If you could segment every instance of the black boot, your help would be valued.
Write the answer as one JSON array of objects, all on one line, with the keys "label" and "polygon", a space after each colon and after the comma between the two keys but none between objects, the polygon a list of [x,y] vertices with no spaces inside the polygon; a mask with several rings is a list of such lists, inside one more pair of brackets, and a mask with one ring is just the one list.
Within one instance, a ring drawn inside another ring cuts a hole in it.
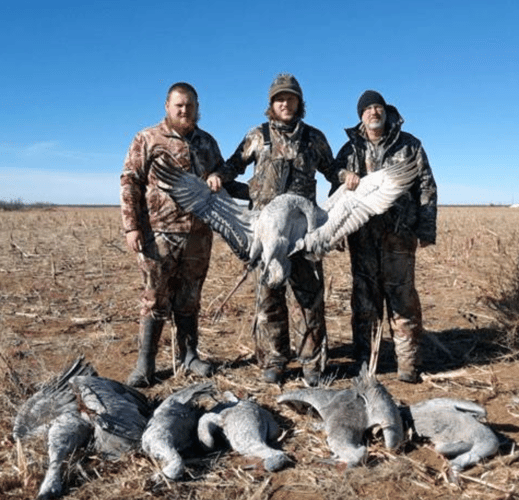
[{"label": "black boot", "polygon": [[283,381],[285,373],[285,364],[275,364],[264,370],[263,375],[264,381],[268,383],[277,384],[281,384]]},{"label": "black boot", "polygon": [[134,387],[147,387],[153,384],[155,369],[155,359],[158,349],[158,345],[165,320],[158,320],[151,317],[143,317],[140,322],[139,335],[139,353],[136,367],[130,375],[127,381],[127,384]]},{"label": "black boot", "polygon": [[185,369],[192,372],[197,375],[205,377],[211,376],[213,372],[213,366],[209,362],[200,360],[197,353],[198,337],[198,319],[197,315],[185,316],[175,313],[174,318],[177,331],[177,339],[179,355],[180,360]]}]

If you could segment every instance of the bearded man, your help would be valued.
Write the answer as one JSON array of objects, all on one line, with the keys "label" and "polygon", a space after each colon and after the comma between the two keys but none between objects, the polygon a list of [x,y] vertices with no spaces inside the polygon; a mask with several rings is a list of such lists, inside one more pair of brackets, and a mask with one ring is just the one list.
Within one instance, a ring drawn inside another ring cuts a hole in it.
[{"label": "bearded man", "polygon": [[419,382],[420,356],[420,342],[422,331],[422,313],[419,297],[415,285],[415,263],[417,246],[425,247],[436,242],[437,188],[427,156],[420,140],[402,129],[403,119],[395,106],[388,105],[381,94],[372,90],[366,90],[359,98],[357,108],[360,123],[356,126],[346,130],[349,140],[338,153],[335,166],[339,181],[344,183],[348,189],[355,190],[363,176],[401,161],[416,159],[419,173],[412,187],[384,214],[375,216],[356,232],[348,236],[353,282],[351,302],[352,314],[351,320],[356,361],[359,369],[363,362],[369,360],[371,339],[384,317],[385,306],[398,364],[398,379],[410,383]]},{"label": "bearded man", "polygon": [[[248,165],[254,162],[254,174],[249,183],[249,193],[254,209],[260,210],[277,196],[283,193],[294,193],[316,202],[316,172],[320,172],[331,182],[336,178],[332,170],[333,156],[331,149],[323,133],[303,122],[305,107],[302,88],[296,78],[289,74],[280,74],[274,80],[269,89],[268,97],[267,122],[251,130],[245,137],[225,166],[208,178],[208,185],[214,190],[244,173]],[[327,338],[324,311],[324,280],[321,262],[312,263],[299,254],[291,257],[291,272],[288,283],[299,306],[299,310],[294,310],[294,329],[298,331],[301,339],[296,349],[296,355],[302,364],[304,380],[311,386],[316,386],[327,361]],[[264,380],[270,383],[282,383],[285,373],[286,365],[292,359],[289,332],[289,316],[286,296],[287,288],[285,284],[278,288],[271,288],[257,279],[256,310],[254,333],[256,357],[263,370]]]},{"label": "bearded man", "polygon": [[131,386],[146,387],[154,383],[155,363],[159,341],[165,321],[171,319],[176,327],[177,358],[187,370],[201,376],[211,376],[213,368],[210,362],[199,359],[197,351],[198,339],[198,320],[202,288],[209,265],[212,243],[212,233],[209,227],[191,214],[183,211],[168,194],[158,187],[159,182],[154,172],[153,163],[158,160],[172,167],[192,172],[204,179],[224,163],[217,143],[212,136],[198,127],[199,112],[198,95],[193,86],[184,82],[177,82],[169,88],[165,104],[166,118],[158,124],[136,134],[127,154],[121,178],[121,202],[122,222],[128,248],[136,253],[144,285],[141,301],[139,336],[139,352],[136,366],[126,382]]}]

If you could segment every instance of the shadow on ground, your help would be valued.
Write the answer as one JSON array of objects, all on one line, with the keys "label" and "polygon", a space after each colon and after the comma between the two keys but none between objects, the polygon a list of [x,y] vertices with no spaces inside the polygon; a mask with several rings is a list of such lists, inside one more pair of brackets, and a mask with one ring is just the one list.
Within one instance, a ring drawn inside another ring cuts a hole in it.
[{"label": "shadow on ground", "polygon": [[[461,368],[465,366],[484,365],[492,362],[511,354],[510,350],[498,342],[502,334],[499,330],[487,328],[461,329],[458,328],[440,331],[429,331],[424,334],[422,341],[422,356],[421,371],[432,374]],[[340,379],[349,378],[358,374],[359,366],[355,364],[353,345],[349,343],[329,349],[329,361],[326,374],[331,378]],[[382,339],[377,374],[397,373],[397,366],[393,343],[391,339]]]}]

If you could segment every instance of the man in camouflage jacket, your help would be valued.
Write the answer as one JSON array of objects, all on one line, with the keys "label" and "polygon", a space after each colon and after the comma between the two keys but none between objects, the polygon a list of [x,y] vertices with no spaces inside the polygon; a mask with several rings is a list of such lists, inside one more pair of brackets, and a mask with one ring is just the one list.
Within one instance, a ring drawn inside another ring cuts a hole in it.
[{"label": "man in camouflage jacket", "polygon": [[344,182],[350,190],[357,187],[360,177],[403,160],[416,158],[419,171],[418,177],[408,192],[401,196],[386,213],[374,217],[362,228],[348,237],[353,278],[352,303],[352,328],[356,357],[359,364],[369,357],[371,336],[383,319],[385,302],[398,365],[398,379],[415,384],[418,380],[420,336],[422,331],[422,313],[418,294],[415,285],[415,256],[417,245],[424,247],[436,242],[437,189],[426,154],[419,140],[410,134],[401,130],[403,120],[396,108],[387,104],[382,96],[377,92],[369,90],[362,94],[358,103],[358,114],[361,121],[357,126],[346,131],[349,141],[341,148],[336,159],[336,168],[339,182]]},{"label": "man in camouflage jacket", "polygon": [[209,227],[189,213],[185,213],[170,196],[159,188],[152,164],[158,160],[167,164],[170,169],[178,168],[195,173],[200,177],[206,179],[208,175],[224,163],[215,138],[197,127],[198,116],[198,97],[195,89],[187,83],[179,82],[170,87],[166,101],[166,117],[161,123],[137,133],[129,149],[121,177],[121,201],[122,221],[129,249],[137,253],[144,284],[141,302],[139,337],[139,354],[136,367],[128,379],[128,385],[140,387],[149,386],[153,381],[158,344],[164,323],[173,314],[176,330],[176,340],[179,359],[186,369],[203,376],[210,376],[212,369],[210,363],[200,360],[197,354],[198,332],[198,318],[202,288],[208,269],[212,244],[212,233]]},{"label": "man in camouflage jacket", "polygon": [[[323,133],[302,121],[305,109],[301,87],[293,75],[281,74],[276,77],[269,90],[268,122],[251,130],[227,162],[225,168],[218,171],[219,179],[209,177],[208,184],[213,180],[218,184],[228,181],[245,172],[247,166],[254,162],[254,174],[249,183],[249,191],[254,209],[261,209],[279,194],[286,193],[298,194],[316,202],[316,171],[321,172],[331,183],[333,179],[333,156],[329,145]],[[303,365],[303,374],[310,385],[316,385],[327,361],[327,340],[324,313],[324,280],[321,262],[312,263],[297,254],[292,259],[292,268],[289,284],[299,305],[298,316],[298,330],[303,338],[296,352]],[[286,365],[291,358],[289,328],[289,318],[286,296],[286,286],[276,289],[270,288],[263,283],[257,282],[257,313],[254,333],[257,359],[263,368],[266,381],[278,384],[283,378]]]}]

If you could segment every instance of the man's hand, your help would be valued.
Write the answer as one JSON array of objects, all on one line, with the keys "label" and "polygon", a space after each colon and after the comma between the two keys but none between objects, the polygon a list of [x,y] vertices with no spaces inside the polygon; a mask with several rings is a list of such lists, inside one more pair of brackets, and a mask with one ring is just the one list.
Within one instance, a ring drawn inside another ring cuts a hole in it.
[{"label": "man's hand", "polygon": [[355,190],[358,186],[360,181],[360,177],[356,174],[353,172],[348,172],[350,171],[346,172],[344,176],[344,180],[343,184],[345,184],[347,189],[350,190]]},{"label": "man's hand", "polygon": [[212,192],[219,192],[222,187],[222,181],[219,175],[215,174],[210,174],[206,182]]},{"label": "man's hand", "polygon": [[141,252],[143,248],[143,238],[141,230],[134,230],[126,233],[126,242],[129,249],[134,252]]}]

